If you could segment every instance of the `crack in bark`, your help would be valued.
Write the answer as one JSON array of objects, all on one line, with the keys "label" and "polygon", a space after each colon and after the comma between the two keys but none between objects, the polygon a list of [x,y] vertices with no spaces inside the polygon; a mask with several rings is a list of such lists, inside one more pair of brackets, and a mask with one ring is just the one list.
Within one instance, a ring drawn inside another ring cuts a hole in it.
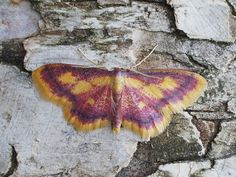
[{"label": "crack in bark", "polygon": [[8,177],[12,175],[16,170],[18,166],[17,155],[17,153],[14,146],[10,144],[11,148],[12,148],[11,161],[11,165],[8,171],[6,171],[8,172],[4,174],[3,177]]}]

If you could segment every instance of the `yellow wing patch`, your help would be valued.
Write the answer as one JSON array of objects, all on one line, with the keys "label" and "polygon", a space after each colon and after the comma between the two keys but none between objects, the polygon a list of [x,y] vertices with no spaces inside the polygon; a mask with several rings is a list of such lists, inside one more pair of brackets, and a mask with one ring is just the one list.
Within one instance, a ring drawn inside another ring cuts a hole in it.
[{"label": "yellow wing patch", "polygon": [[77,81],[77,84],[72,88],[71,92],[75,94],[79,94],[90,91],[92,89],[92,85],[88,82],[83,80],[79,81]]},{"label": "yellow wing patch", "polygon": [[92,85],[97,86],[101,86],[110,85],[111,83],[111,77],[110,76],[106,76],[104,77],[96,77],[94,78],[89,81]]},{"label": "yellow wing patch", "polygon": [[129,77],[125,78],[125,84],[130,87],[135,88],[139,88],[143,86],[145,84],[143,82],[137,79],[131,78],[127,78]]},{"label": "yellow wing patch", "polygon": [[61,83],[66,84],[75,84],[77,82],[77,78],[74,76],[73,76],[71,72],[67,72],[63,74],[58,77],[58,79]]},{"label": "yellow wing patch", "polygon": [[157,86],[163,90],[173,90],[177,88],[178,87],[178,83],[176,82],[177,81],[169,77],[167,77],[163,79],[163,82],[162,82]]},{"label": "yellow wing patch", "polygon": [[87,104],[92,105],[96,104],[95,103],[95,100],[93,98],[89,98],[87,101]]},{"label": "yellow wing patch", "polygon": [[159,99],[163,98],[163,94],[162,91],[159,86],[158,86],[154,84],[150,84],[150,85],[145,86],[142,88],[143,92],[143,93],[147,94],[152,97],[158,99]]}]

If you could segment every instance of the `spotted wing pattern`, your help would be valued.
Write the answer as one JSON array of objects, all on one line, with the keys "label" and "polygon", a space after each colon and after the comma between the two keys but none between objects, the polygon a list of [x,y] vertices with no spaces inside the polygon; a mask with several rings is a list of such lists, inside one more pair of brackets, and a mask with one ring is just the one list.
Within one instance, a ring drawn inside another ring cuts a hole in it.
[{"label": "spotted wing pattern", "polygon": [[41,67],[34,71],[32,75],[35,83],[43,97],[59,105],[63,108],[65,118],[78,130],[87,131],[103,127],[111,123],[114,131],[119,133],[121,125],[137,133],[144,138],[154,137],[164,131],[171,119],[171,114],[179,112],[183,109],[190,105],[201,95],[207,84],[205,79],[201,76],[192,72],[180,70],[158,70],[138,73],[130,70],[116,69],[109,71],[97,68],[82,68],[78,66],[65,64],[49,64]]},{"label": "spotted wing pattern", "polygon": [[[198,74],[188,71],[180,70],[176,70],[158,70],[138,73],[130,71],[123,72],[120,82],[122,86],[122,92],[119,96],[119,102],[117,122],[121,123],[125,127],[139,134],[145,138],[153,137],[163,132],[170,122],[172,113],[177,113],[193,103],[203,92],[207,84],[206,80]],[[119,132],[119,123],[117,126],[112,128]]]},{"label": "spotted wing pattern", "polygon": [[106,70],[93,68],[81,68],[77,66],[65,64],[49,64],[41,67],[34,71],[32,75],[35,84],[43,97],[50,101],[55,103],[63,108],[64,116],[77,130],[87,131],[106,126],[111,120],[110,118],[111,108],[111,81],[110,72]]}]

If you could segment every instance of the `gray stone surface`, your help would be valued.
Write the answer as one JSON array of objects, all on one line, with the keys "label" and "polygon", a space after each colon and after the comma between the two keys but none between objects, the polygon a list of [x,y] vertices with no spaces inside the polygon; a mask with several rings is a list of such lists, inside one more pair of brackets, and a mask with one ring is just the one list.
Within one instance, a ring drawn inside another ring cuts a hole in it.
[{"label": "gray stone surface", "polygon": [[198,175],[201,177],[220,177],[218,176],[227,177],[235,177],[236,173],[235,164],[236,160],[236,156],[233,156],[228,158],[217,160],[213,163],[215,163],[211,169],[206,169],[208,170],[203,171]]},{"label": "gray stone surface", "polygon": [[[19,164],[15,173],[13,173],[17,176],[43,175],[56,174],[76,167],[78,175],[82,173],[86,175],[97,176],[113,176],[123,167],[127,165],[136,149],[136,145],[140,138],[128,131],[122,130],[120,134],[113,134],[110,127],[101,129],[88,133],[84,133],[78,132],[68,125],[64,119],[60,108],[42,100],[32,85],[30,76],[21,72],[16,68],[4,65],[0,65],[0,102],[5,104],[0,104],[0,127],[1,141],[6,140],[4,144],[1,143],[1,147],[10,144],[14,146],[17,153],[17,159]],[[5,152],[4,156],[8,155]]]},{"label": "gray stone surface", "polygon": [[128,5],[130,2],[130,0],[97,0],[98,4],[101,5]]},{"label": "gray stone surface", "polygon": [[227,102],[228,110],[228,111],[233,113],[236,114],[236,98],[231,98],[233,99],[229,100],[228,104]]},{"label": "gray stone surface", "polygon": [[122,29],[139,28],[144,30],[153,31],[161,31],[170,32],[174,30],[172,24],[172,20],[173,19],[169,18],[170,14],[167,6],[152,3],[144,2],[146,1],[140,2],[133,1],[131,5],[123,6],[119,6],[99,8],[96,1],[81,2],[75,3],[70,3],[64,2],[52,4],[51,2],[38,1],[33,3],[34,7],[39,11],[43,18],[45,23],[45,30],[49,31],[64,30],[72,31],[76,29],[105,29],[118,28],[122,27]]},{"label": "gray stone surface", "polygon": [[[159,170],[155,173],[147,177],[189,177],[190,175],[200,177],[198,174],[202,172],[211,168],[211,163],[208,159],[208,161],[198,162],[188,162],[172,163],[164,165],[160,165],[159,168]],[[211,176],[214,177],[218,177],[216,176]],[[202,175],[201,177],[203,177]]]},{"label": "gray stone surface", "polygon": [[128,58],[129,53],[116,52],[112,51],[108,53],[102,50],[94,50],[93,46],[87,42],[71,45],[64,45],[59,43],[63,36],[47,35],[49,36],[40,36],[28,39],[29,40],[24,41],[24,46],[27,52],[24,61],[25,68],[30,71],[34,70],[38,67],[47,63],[61,63],[76,64],[86,66],[94,66],[94,64],[89,61],[84,57],[82,53],[78,51],[78,49],[82,50],[85,55],[91,60],[99,65],[102,65],[108,68],[119,67],[126,67],[134,65],[134,62]]},{"label": "gray stone surface", "polygon": [[231,120],[233,121],[225,122],[221,123],[221,129],[219,133],[217,135],[212,144],[212,148],[209,154],[210,157],[213,158],[222,158],[228,156],[234,155],[236,151],[236,122],[235,120]]},{"label": "gray stone surface", "polygon": [[[175,60],[179,61],[179,62],[188,66],[192,61],[192,65],[195,65],[201,68],[205,68],[213,66],[217,70],[227,71],[229,63],[231,64],[236,56],[236,43],[228,44],[224,44],[207,41],[195,40],[190,40],[186,37],[179,37],[174,34],[163,33],[159,32],[153,33],[146,31],[138,30],[134,30],[132,35],[133,43],[132,49],[133,49],[136,55],[140,55],[144,51],[150,51],[156,44],[157,46],[155,52],[160,52],[160,53],[172,55]],[[155,60],[156,57],[150,56],[150,60]],[[214,71],[210,71],[212,75]],[[153,65],[154,68],[158,66]]]},{"label": "gray stone surface", "polygon": [[235,114],[229,113],[231,112],[217,111],[205,112],[201,112],[189,111],[192,113],[190,114],[194,116],[198,119],[209,120],[223,120],[221,119],[226,120],[234,119],[236,118]]},{"label": "gray stone surface", "polygon": [[11,165],[11,161],[12,149],[10,145],[2,138],[0,138],[0,176],[7,173],[9,170]]},{"label": "gray stone surface", "polygon": [[38,32],[39,28],[38,27],[38,21],[40,20],[40,16],[33,10],[32,9],[30,3],[27,1],[23,1],[16,4],[11,3],[9,0],[0,0],[0,41],[3,41],[18,38],[25,38],[34,34]]},{"label": "gray stone surface", "polygon": [[202,177],[234,177],[236,173],[235,166],[236,157],[234,156],[228,158],[215,161],[213,165],[211,161],[208,161],[210,160],[199,162],[194,162],[192,161],[188,162],[172,163],[164,165],[159,166],[159,170],[155,173],[147,177],[187,177],[191,176]]},{"label": "gray stone surface", "polygon": [[167,4],[168,2],[174,9],[175,17],[176,21],[176,25],[178,29],[184,31],[190,38],[201,39],[205,39],[217,41],[230,42],[234,42],[236,35],[235,31],[236,25],[236,20],[231,13],[230,8],[226,2],[221,0],[167,0]]}]

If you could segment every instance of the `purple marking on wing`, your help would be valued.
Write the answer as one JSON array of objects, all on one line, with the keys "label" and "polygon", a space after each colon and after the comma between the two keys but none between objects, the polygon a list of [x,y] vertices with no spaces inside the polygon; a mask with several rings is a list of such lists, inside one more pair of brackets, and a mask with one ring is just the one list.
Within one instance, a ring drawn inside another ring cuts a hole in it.
[{"label": "purple marking on wing", "polygon": [[[113,122],[113,126],[118,126],[123,118],[136,123],[141,127],[148,129],[156,125],[153,124],[162,122],[164,118],[161,112],[162,108],[171,103],[175,103],[178,101],[183,99],[187,92],[188,92],[195,88],[198,81],[192,73],[178,72],[177,70],[150,72],[144,73],[151,76],[150,77],[134,72],[126,70],[116,69],[112,71],[109,71],[97,68],[80,68],[76,66],[64,64],[55,64],[51,65],[49,64],[44,67],[41,77],[49,86],[55,95],[61,97],[66,97],[72,104],[71,115],[76,117],[85,123],[92,122],[97,119],[106,118],[110,118]],[[125,87],[122,92],[122,96],[118,93],[114,93],[116,90],[111,91],[111,87],[100,87],[98,86],[88,93],[80,94],[79,96],[72,93],[70,88],[74,85],[60,83],[57,77],[67,72],[69,72],[79,80],[87,80],[95,77],[110,76],[116,76],[133,78],[141,81],[145,84],[155,84],[157,85],[161,83],[165,77],[173,78],[179,86],[173,90],[162,90],[165,98],[156,99],[144,94],[137,89]],[[86,103],[90,97],[96,102],[96,105],[89,105]],[[140,109],[137,104],[143,102],[147,105]],[[115,106],[112,108],[111,97],[115,102]]]},{"label": "purple marking on wing", "polygon": [[[107,87],[98,87],[88,93],[81,94],[81,99],[77,102],[74,105],[71,112],[72,114],[73,115],[80,118],[82,122],[90,122],[100,118],[110,117],[111,113],[110,109],[111,103],[111,95],[111,89]],[[96,103],[96,105],[90,105],[87,103],[86,103],[89,98],[93,98],[93,99]],[[108,111],[103,111],[106,110]]]},{"label": "purple marking on wing", "polygon": [[[146,76],[138,73],[129,72],[125,74],[129,77],[132,77],[141,81],[147,84],[147,85],[151,83],[158,85],[162,82],[164,78],[169,77],[173,79],[177,82],[178,86],[173,90],[162,90],[164,97],[160,99],[156,99],[146,95],[142,95],[142,92],[140,92],[140,89],[130,88],[125,88],[123,91],[123,95],[124,99],[128,99],[130,95],[132,98],[132,104],[128,105],[122,104],[122,108],[123,118],[133,122],[137,123],[140,127],[148,129],[154,126],[154,123],[160,123],[164,118],[161,112],[159,111],[167,105],[173,104],[183,99],[185,95],[196,87],[198,81],[191,73],[161,72],[155,73],[151,76],[155,75],[156,78]],[[148,106],[141,110],[136,106],[139,102],[143,102]]]},{"label": "purple marking on wing", "polygon": [[[155,126],[156,123],[158,123],[162,122],[163,118],[162,114],[159,112],[157,110],[155,114],[150,114],[144,117],[145,116],[141,117],[140,115],[134,114],[136,115],[128,113],[124,115],[127,120],[134,122],[140,126],[138,127],[149,129]],[[146,111],[148,111],[147,109]]]},{"label": "purple marking on wing", "polygon": [[[153,101],[150,97],[143,95],[142,94],[138,89],[125,87],[123,91],[123,93],[122,97],[124,98],[121,102],[121,106],[119,112],[121,112],[121,115],[122,119],[126,119],[133,122],[137,123],[140,127],[144,127],[148,129],[156,125],[153,124],[163,121],[163,117],[162,116],[158,110],[154,109],[153,105]],[[143,102],[147,105],[142,109],[138,108],[137,104],[140,102]],[[129,99],[130,101],[127,100]]]},{"label": "purple marking on wing", "polygon": [[[103,76],[108,76],[114,74],[109,71],[95,68],[83,68],[75,67],[71,65],[63,64],[50,64],[45,66],[41,74],[42,79],[47,83],[54,94],[59,97],[66,97],[72,104],[71,114],[79,118],[83,122],[92,122],[97,119],[104,118],[109,118],[110,111],[109,111],[111,104],[110,105],[111,99],[110,101],[111,96],[103,94],[111,94],[111,88],[105,87],[99,87],[99,86],[95,88],[91,91],[80,95],[79,96],[72,93],[71,90],[72,85],[68,84],[62,84],[58,79],[59,75],[69,72],[80,80],[87,80],[94,77]],[[102,105],[96,107],[92,106],[89,107],[86,103],[91,96],[96,102],[102,99],[106,99]]]},{"label": "purple marking on wing", "polygon": [[[184,77],[186,78],[180,79],[185,82],[182,83],[180,82],[178,87],[172,91],[168,90],[164,91],[164,93],[165,97],[161,100],[160,99],[160,103],[163,103],[158,107],[160,108],[164,106],[165,106],[165,104],[169,102],[171,103],[175,103],[183,99],[183,98],[186,94],[188,92],[194,89],[197,83],[197,80],[195,78],[188,76]],[[165,103],[164,105],[161,105],[164,103]]]}]

